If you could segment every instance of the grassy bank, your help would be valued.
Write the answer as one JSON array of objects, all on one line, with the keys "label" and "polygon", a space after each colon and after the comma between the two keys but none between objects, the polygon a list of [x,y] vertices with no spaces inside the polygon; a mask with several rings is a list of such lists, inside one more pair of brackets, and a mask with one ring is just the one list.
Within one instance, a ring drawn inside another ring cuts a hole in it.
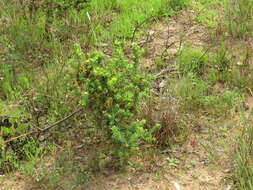
[{"label": "grassy bank", "polygon": [[[149,152],[163,157],[164,152],[172,153],[174,145],[183,145],[191,135],[204,125],[220,128],[220,123],[231,120],[247,113],[245,103],[252,94],[253,84],[252,63],[252,32],[253,6],[250,0],[209,0],[203,1],[191,0],[82,0],[78,1],[66,0],[43,0],[39,1],[4,0],[0,2],[0,147],[0,174],[7,174],[15,171],[30,176],[38,189],[81,188],[94,176],[107,171],[123,171],[128,169],[141,167],[137,160],[148,152],[144,147],[151,147]],[[246,129],[240,131],[236,154],[230,157],[235,163],[233,180],[237,189],[252,189],[252,168],[251,159],[252,131],[249,122],[245,122]],[[191,39],[191,36],[181,37],[194,25],[205,29],[193,30],[197,33],[203,33],[204,39]],[[176,15],[188,8],[190,9],[182,22]],[[160,43],[164,43],[161,56],[155,52]],[[179,165],[178,159],[169,158],[169,164]],[[162,22],[162,27],[151,31],[150,27]],[[164,24],[172,18],[176,19],[169,27]],[[169,41],[179,36],[179,41]],[[171,53],[169,48],[174,48],[175,54]],[[149,50],[150,43],[153,47],[153,52]],[[175,32],[180,27],[180,35]],[[196,48],[196,41],[201,43]],[[196,15],[192,21],[191,14]],[[185,22],[183,27],[177,26]],[[149,67],[148,62],[153,63]]]}]

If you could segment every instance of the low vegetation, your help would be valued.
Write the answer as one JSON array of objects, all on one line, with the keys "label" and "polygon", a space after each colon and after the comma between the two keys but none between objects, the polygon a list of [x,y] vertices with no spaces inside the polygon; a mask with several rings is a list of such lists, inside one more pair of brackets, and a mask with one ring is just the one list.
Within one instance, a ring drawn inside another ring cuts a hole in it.
[{"label": "low vegetation", "polygon": [[[31,177],[34,185],[41,189],[81,189],[89,185],[89,181],[98,173],[108,170],[113,171],[126,170],[130,167],[139,168],[137,156],[142,157],[147,151],[144,147],[150,147],[151,152],[160,156],[167,151],[171,152],[174,145],[183,145],[194,130],[204,120],[214,125],[236,117],[243,124],[243,128],[238,128],[235,133],[235,153],[229,156],[234,164],[231,180],[235,189],[253,190],[252,146],[251,111],[244,107],[248,97],[252,96],[253,82],[253,74],[251,73],[253,52],[253,3],[249,0],[208,0],[204,1],[192,0],[148,0],[144,1],[126,0],[45,0],[37,1],[15,0],[1,0],[0,5],[0,153],[0,174],[4,175],[18,172]],[[196,47],[192,44],[186,44],[182,40],[175,56],[169,61],[168,44],[164,47],[163,54],[152,59],[156,68],[144,69],[148,55],[145,44],[139,43],[152,32],[148,29],[151,25],[173,17],[189,7],[198,14],[195,21],[209,28],[211,42],[202,47]],[[180,163],[177,159],[170,158],[168,162],[176,165]],[[172,68],[173,72],[164,74],[167,68]],[[234,55],[234,48],[238,48],[240,52]],[[217,7],[221,7],[223,11],[217,11]],[[240,47],[233,45],[239,42]],[[84,150],[83,146],[91,147]],[[239,114],[245,117],[239,119]]]}]

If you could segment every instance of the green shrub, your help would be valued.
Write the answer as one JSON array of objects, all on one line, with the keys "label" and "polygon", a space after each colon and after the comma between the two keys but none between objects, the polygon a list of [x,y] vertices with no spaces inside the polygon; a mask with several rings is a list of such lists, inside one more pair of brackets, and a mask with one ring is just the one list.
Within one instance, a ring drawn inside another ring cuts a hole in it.
[{"label": "green shrub", "polygon": [[119,41],[115,43],[113,56],[109,58],[99,52],[90,53],[85,58],[78,44],[75,48],[76,59],[72,64],[81,70],[79,74],[84,86],[83,99],[81,103],[86,109],[88,111],[92,113],[93,122],[96,127],[107,132],[109,138],[115,147],[114,151],[114,155],[118,158],[125,160],[134,152],[138,149],[138,143],[142,140],[152,141],[153,139],[150,132],[144,129],[145,121],[134,121],[142,98],[147,97],[151,84],[151,77],[148,75],[142,74],[139,69],[139,59],[141,55],[141,50],[137,45],[132,45],[133,54],[131,59],[127,59],[124,54],[122,45]]}]

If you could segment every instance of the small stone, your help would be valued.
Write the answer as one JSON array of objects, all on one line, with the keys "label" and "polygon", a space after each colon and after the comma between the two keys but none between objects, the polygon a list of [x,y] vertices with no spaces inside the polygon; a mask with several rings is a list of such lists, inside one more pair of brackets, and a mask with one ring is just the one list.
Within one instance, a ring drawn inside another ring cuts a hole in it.
[{"label": "small stone", "polygon": [[148,31],[148,35],[152,36],[155,32],[156,31],[150,30]]},{"label": "small stone", "polygon": [[238,60],[237,65],[239,65],[239,66],[243,65],[243,63],[239,61]]},{"label": "small stone", "polygon": [[159,88],[164,88],[166,84],[166,80],[162,80],[159,84]]}]

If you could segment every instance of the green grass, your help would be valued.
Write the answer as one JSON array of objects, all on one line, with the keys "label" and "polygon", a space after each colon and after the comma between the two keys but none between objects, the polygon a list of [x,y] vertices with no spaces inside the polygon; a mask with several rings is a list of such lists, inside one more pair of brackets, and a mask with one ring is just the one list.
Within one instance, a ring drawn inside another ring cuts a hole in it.
[{"label": "green grass", "polygon": [[180,69],[181,73],[188,75],[187,74],[191,73],[194,75],[199,76],[203,75],[204,71],[205,68],[208,63],[208,54],[200,49],[198,49],[190,47],[186,47],[181,51],[177,61],[179,66],[179,71]]},{"label": "green grass", "polygon": [[[177,72],[167,76],[168,85],[165,86],[164,95],[171,97],[170,102],[159,102],[159,108],[154,111],[154,102],[148,109],[146,130],[152,129],[158,122],[162,126],[156,134],[162,146],[171,146],[173,135],[177,144],[182,144],[190,131],[185,127],[192,125],[190,118],[201,116],[213,121],[217,119],[225,120],[229,118],[231,112],[235,113],[253,87],[253,76],[250,72],[247,64],[240,66],[236,64],[225,43],[227,34],[245,40],[251,40],[252,36],[253,5],[250,0],[155,0],[90,0],[81,8],[72,7],[71,1],[61,0],[57,1],[59,7],[50,7],[38,8],[33,15],[29,15],[29,4],[21,5],[19,0],[1,0],[0,6],[0,116],[10,117],[22,127],[18,129],[0,127],[0,133],[10,135],[8,139],[28,130],[37,129],[60,119],[78,107],[88,85],[95,87],[89,90],[96,102],[92,102],[90,108],[96,104],[102,114],[111,103],[111,98],[104,92],[116,84],[114,76],[120,75],[125,83],[124,87],[134,90],[123,97],[118,96],[114,98],[124,101],[120,106],[115,106],[105,123],[112,123],[112,120],[119,121],[115,113],[123,113],[124,106],[131,98],[136,97],[136,86],[130,83],[136,80],[135,84],[141,84],[139,75],[135,72],[129,73],[125,70],[125,75],[121,75],[122,67],[127,68],[134,59],[129,51],[130,47],[126,45],[121,49],[115,49],[116,53],[126,53],[126,59],[111,56],[111,51],[115,40],[126,44],[130,41],[137,41],[145,36],[148,28],[151,24],[174,15],[189,5],[194,6],[198,13],[197,21],[214,30],[224,25],[226,36],[215,49],[206,50],[189,46],[185,46],[173,63]],[[81,166],[72,161],[73,157],[63,141],[69,138],[66,134],[67,126],[81,126],[90,125],[92,120],[91,115],[86,112],[85,116],[74,117],[66,121],[58,128],[53,129],[45,137],[64,146],[68,155],[53,164],[53,168],[51,172],[45,167],[38,174],[36,168],[49,145],[35,143],[34,139],[25,139],[21,148],[23,159],[12,151],[3,154],[7,159],[0,158],[0,166],[7,171],[14,169],[33,177],[36,181],[46,184],[44,188],[55,189],[63,187],[70,188],[80,188],[88,182],[91,174]],[[236,183],[239,189],[252,189],[252,167],[251,158],[252,130],[248,128],[239,143],[235,158],[236,164]],[[120,133],[113,141],[118,146],[120,141],[124,142],[126,147],[130,148],[129,135],[133,139],[136,145],[142,144],[138,138],[143,132],[141,127],[134,135],[134,127],[127,128],[123,126],[129,126],[129,118],[141,121],[140,114],[131,113],[136,109],[130,107],[124,116],[121,132],[130,131],[124,139]],[[85,67],[88,59],[94,64],[97,57],[90,57],[86,55],[94,50],[106,52],[105,57],[94,70],[95,75],[91,81],[91,72]],[[105,158],[99,154],[88,167],[101,169]],[[166,68],[167,60],[162,57],[156,57],[154,62],[158,71]],[[243,63],[248,61],[252,51],[247,50],[245,54],[240,55]],[[79,52],[73,52],[73,44],[80,44]],[[114,125],[108,132],[109,136],[117,132]],[[74,183],[61,184],[68,176]],[[99,73],[103,64],[109,71]],[[21,118],[29,119],[27,124],[22,123]],[[115,89],[110,89],[112,98],[116,92]],[[120,86],[118,90],[124,92],[128,92]],[[37,1],[45,6],[45,0]],[[176,161],[171,160],[172,165],[177,165]],[[135,79],[129,80],[128,73]],[[224,9],[220,15],[218,8]],[[171,107],[161,108],[165,104]],[[113,62],[119,64],[112,67]],[[101,77],[99,83],[97,74]],[[106,89],[101,83],[108,86]],[[102,98],[97,95],[102,93]],[[105,83],[105,79],[110,82]]]},{"label": "green grass", "polygon": [[246,126],[239,138],[238,143],[237,150],[236,150],[234,155],[235,163],[235,172],[234,179],[236,187],[239,190],[252,190],[253,188],[253,164],[252,160],[253,154],[253,133],[252,122],[249,122]]},{"label": "green grass", "polygon": [[253,37],[253,24],[252,19],[253,21],[253,4],[251,0],[229,0],[231,1],[227,1],[226,8],[226,23],[228,32],[234,37],[240,38],[243,39],[249,39]]},{"label": "green grass", "polygon": [[[198,1],[200,0],[195,0],[190,3],[193,5],[193,6],[198,12],[197,20],[204,25],[211,29],[215,29],[216,28],[218,24],[218,20],[219,14],[218,10],[222,8],[222,4],[223,4],[225,0],[204,0]],[[219,7],[219,9],[216,8]]]},{"label": "green grass", "polygon": [[188,75],[174,82],[172,89],[174,89],[175,96],[179,98],[181,106],[181,110],[184,111],[209,114],[209,116],[216,117],[223,117],[227,115],[231,109],[235,108],[236,105],[240,104],[243,98],[239,91],[233,90],[226,90],[222,93],[212,92],[212,85],[207,81],[200,79],[196,78],[196,76],[192,75]]},{"label": "green grass", "polygon": [[[85,186],[86,186],[92,175],[91,172],[83,168],[79,163],[74,160],[74,152],[71,142],[67,141],[65,150],[61,152],[55,149],[55,146],[51,146],[51,151],[54,155],[54,160],[50,159],[49,163],[44,162],[37,163],[38,169],[34,171],[34,165],[31,164],[31,162],[26,163],[22,168],[21,172],[29,172],[30,177],[33,177],[36,181],[35,187],[39,189],[67,189],[76,189],[80,190]],[[47,164],[50,164],[50,169],[48,168]]]},{"label": "green grass", "polygon": [[[0,101],[2,106],[0,112],[4,116],[8,118],[13,116],[13,122],[17,123],[21,126],[28,126],[23,130],[17,130],[12,126],[10,129],[6,127],[1,127],[0,134],[8,134],[8,140],[16,136],[31,130],[35,130],[61,118],[78,106],[83,92],[83,87],[80,86],[79,74],[77,73],[78,67],[73,69],[70,65],[73,54],[72,48],[73,44],[80,43],[82,50],[86,55],[91,49],[97,49],[105,47],[109,49],[115,40],[127,41],[130,40],[136,40],[146,34],[145,29],[154,22],[162,18],[172,16],[185,7],[189,0],[143,0],[139,1],[133,0],[92,0],[82,4],[84,6],[78,8],[70,1],[65,0],[53,1],[49,5],[46,0],[36,1],[35,3],[27,1],[22,4],[20,0],[4,0],[0,2]],[[39,150],[45,148],[37,143],[33,144],[33,138],[24,139],[19,139],[24,143],[21,148],[28,148],[21,153],[27,162],[24,166],[22,170],[32,175],[39,156],[33,148],[37,148]],[[22,167],[19,161],[20,155],[16,155],[14,150],[13,154],[9,152],[2,153],[6,158],[4,164],[8,162],[8,171]],[[55,130],[50,134],[58,139],[55,141],[60,141],[59,133],[66,129],[62,128],[59,130]],[[72,119],[64,124],[80,125],[80,121]],[[7,105],[11,105],[14,104],[17,111],[12,107],[9,111]],[[23,117],[29,121],[25,125],[22,122]],[[0,145],[4,150],[8,145]],[[5,140],[0,137],[1,142]]]},{"label": "green grass", "polygon": [[[95,15],[95,19],[104,17],[104,16],[108,15],[108,17],[112,17],[111,19],[112,21],[108,23],[107,22],[108,26],[104,26],[101,24],[95,31],[96,36],[100,35],[100,38],[97,38],[97,40],[101,39],[103,40],[107,40],[111,39],[115,37],[126,38],[130,38],[136,25],[142,22],[149,17],[153,16],[157,16],[160,11],[162,11],[162,7],[163,3],[161,0],[151,1],[150,0],[146,1],[136,1],[132,0],[128,1],[114,1],[115,3],[108,7],[102,6],[107,3],[95,0],[91,2],[90,8],[93,9],[98,10],[97,14]],[[120,14],[116,13],[120,11]],[[101,29],[101,31],[98,30]]]},{"label": "green grass", "polygon": [[253,34],[253,26],[252,22],[253,18],[253,4],[251,0],[204,0],[200,1],[196,0],[191,2],[193,6],[198,12],[197,20],[201,23],[208,27],[212,29],[216,29],[216,35],[225,35],[229,34],[233,37],[244,39],[248,39],[252,38]]}]

